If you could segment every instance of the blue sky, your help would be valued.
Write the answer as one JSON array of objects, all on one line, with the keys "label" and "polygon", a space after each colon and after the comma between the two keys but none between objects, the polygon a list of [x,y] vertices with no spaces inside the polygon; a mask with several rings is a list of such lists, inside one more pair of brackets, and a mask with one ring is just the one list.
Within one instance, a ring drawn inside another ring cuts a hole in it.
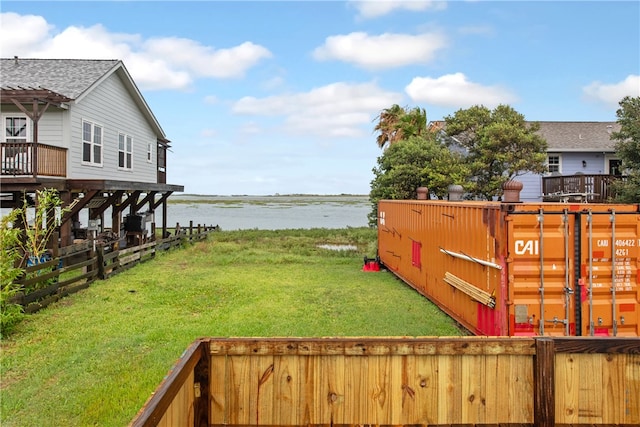
[{"label": "blue sky", "polygon": [[471,106],[509,104],[531,121],[615,121],[618,103],[625,95],[640,96],[640,2],[636,1],[373,1],[369,2],[333,1],[182,1],[46,2],[2,0],[0,18],[0,53],[2,57],[122,59],[173,145],[169,157],[168,182],[185,186],[185,193],[210,194],[367,194],[380,151],[376,144],[375,119],[380,111],[393,105],[424,108],[430,122]]}]

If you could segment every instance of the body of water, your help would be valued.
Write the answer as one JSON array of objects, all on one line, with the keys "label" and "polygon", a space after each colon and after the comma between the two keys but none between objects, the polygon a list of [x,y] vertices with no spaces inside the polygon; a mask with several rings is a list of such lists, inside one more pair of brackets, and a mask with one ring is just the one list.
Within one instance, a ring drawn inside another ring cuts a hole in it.
[{"label": "body of water", "polygon": [[[222,230],[255,229],[336,228],[363,227],[368,225],[367,216],[372,209],[367,195],[311,196],[306,195],[294,196],[211,196],[171,195],[167,208],[167,225],[172,228],[177,221],[182,226],[187,226],[192,220],[194,225],[219,225]],[[156,223],[159,227],[162,222],[162,212],[159,208],[156,212]]]},{"label": "body of water", "polygon": [[[167,226],[172,228],[178,223],[183,227],[188,226],[191,220],[196,225],[218,226],[223,230],[258,229],[336,228],[363,227],[368,225],[367,216],[372,209],[367,195],[347,195],[327,196],[323,195],[251,196],[210,196],[174,194],[169,199],[167,207]],[[162,210],[160,206],[156,211],[154,219],[157,227],[162,227]],[[88,213],[83,209],[79,217],[82,228],[88,225]],[[105,228],[111,228],[111,209],[107,209],[104,214]],[[1,208],[0,212],[3,216],[11,211]]]}]

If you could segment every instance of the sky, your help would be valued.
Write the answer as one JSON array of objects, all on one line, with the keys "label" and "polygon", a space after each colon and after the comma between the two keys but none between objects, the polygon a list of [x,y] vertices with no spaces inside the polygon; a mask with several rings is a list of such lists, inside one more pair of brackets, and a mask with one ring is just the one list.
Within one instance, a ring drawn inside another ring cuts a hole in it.
[{"label": "sky", "polygon": [[530,121],[615,121],[619,101],[625,96],[640,96],[640,2],[636,1],[329,1],[24,1],[3,0],[0,5],[0,55],[5,58],[121,59],[172,144],[168,159],[168,184],[184,185],[187,194],[246,195],[302,194],[368,194],[381,149],[376,145],[375,123],[381,111],[396,104],[406,108],[425,108],[428,121],[441,120],[457,111],[479,104],[492,109],[501,104],[508,104]]}]

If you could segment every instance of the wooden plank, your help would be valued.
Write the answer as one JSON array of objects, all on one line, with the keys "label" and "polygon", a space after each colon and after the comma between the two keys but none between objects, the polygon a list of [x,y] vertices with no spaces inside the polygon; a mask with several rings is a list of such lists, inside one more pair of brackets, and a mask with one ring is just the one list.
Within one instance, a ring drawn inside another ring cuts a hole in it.
[{"label": "wooden plank", "polygon": [[[536,354],[534,358],[534,424],[538,427],[553,427],[555,424],[555,411],[556,411],[554,394],[557,390],[555,385],[556,377],[555,365],[556,361],[554,347],[554,341],[547,338],[536,339]],[[574,382],[566,382],[574,389]],[[559,379],[558,383],[563,383]]]},{"label": "wooden plank", "polygon": [[573,354],[556,354],[555,359],[555,414],[556,422],[561,423],[570,424],[578,422],[578,404],[579,382],[579,374],[577,365],[574,361]]},{"label": "wooden plank", "polygon": [[440,374],[438,368],[438,357],[434,356],[421,356],[416,358],[416,375],[413,389],[415,392],[417,413],[416,422],[428,424],[433,424],[438,422],[438,413],[440,400],[439,391],[439,381]]},{"label": "wooden plank", "polygon": [[[201,350],[202,340],[196,340],[183,354],[179,360],[162,382],[156,391],[148,400],[129,426],[134,427],[148,427],[155,426],[161,420],[175,398],[185,384],[188,384],[189,378],[193,379],[193,370],[203,353]],[[193,388],[193,383],[191,382],[191,388]]]},{"label": "wooden plank", "polygon": [[[402,356],[381,355],[369,357],[369,374],[369,385],[371,392],[371,415],[374,424],[382,425],[387,424],[393,424],[392,417],[393,400],[397,396],[400,400],[402,396],[402,391],[400,387],[401,380],[397,381],[398,389],[394,388],[392,376],[394,371],[401,374],[402,370]],[[398,410],[402,407],[400,403]]]},{"label": "wooden plank", "polygon": [[602,393],[603,389],[602,374],[602,368],[601,364],[602,358],[602,354],[574,354],[573,358],[578,367],[580,379],[579,382],[578,405],[578,422],[585,424],[602,424]]},{"label": "wooden plank", "polygon": [[500,372],[500,361],[497,355],[484,355],[484,374],[482,403],[484,407],[484,422],[489,423],[494,423],[508,419],[508,414],[505,410],[506,405],[497,390],[509,390],[510,399],[515,399],[517,396],[511,393],[511,387],[510,383],[502,383],[497,380]]},{"label": "wooden plank", "polygon": [[462,380],[461,373],[461,356],[455,355],[441,355],[438,359],[438,395],[439,399],[438,418],[438,423],[462,423],[462,399],[461,384]]},{"label": "wooden plank", "polygon": [[226,374],[226,355],[215,355],[211,347],[213,347],[213,343],[209,342],[211,355],[210,362],[210,382],[209,386],[210,398],[210,408],[209,419],[211,424],[227,424],[227,414],[226,387],[227,383]]},{"label": "wooden plank", "polygon": [[299,425],[299,390],[301,369],[300,358],[292,355],[274,356],[274,399],[273,403],[275,407],[273,413],[274,416],[272,424],[281,425]]},{"label": "wooden plank", "polygon": [[321,388],[322,394],[326,396],[327,406],[323,405],[322,417],[323,421],[328,420],[331,424],[336,423],[341,424],[346,422],[345,409],[346,405],[345,401],[347,397],[345,374],[346,366],[344,357],[335,355],[327,355],[321,359],[321,368],[323,387]]},{"label": "wooden plank", "polygon": [[[323,399],[320,388],[321,382],[319,356],[314,356],[304,355],[300,362],[302,371],[300,375],[299,403],[299,425],[308,425],[314,423],[323,423],[320,419],[322,412],[320,404]],[[326,396],[324,399],[326,401]]]},{"label": "wooden plank", "polygon": [[369,398],[367,392],[366,384],[368,375],[368,356],[349,356],[344,358],[344,418],[342,423],[357,423],[359,419],[362,424],[369,424],[371,422],[368,416]]},{"label": "wooden plank", "polygon": [[510,370],[509,391],[520,398],[508,399],[509,411],[510,415],[508,419],[513,422],[522,423],[533,423],[535,410],[534,405],[535,382],[534,377],[534,365],[532,357],[528,356],[511,355],[507,357],[510,359]]},{"label": "wooden plank", "polygon": [[624,423],[632,425],[640,425],[640,397],[640,370],[640,355],[636,354],[630,354],[621,357],[621,361],[624,365],[624,373],[625,383],[624,381],[625,406],[624,410],[625,416]]},{"label": "wooden plank", "polygon": [[572,338],[554,338],[555,351],[558,353],[606,353],[611,354],[615,353],[628,354],[640,354],[640,338],[612,337],[607,338],[597,337],[574,337]]},{"label": "wooden plank", "polygon": [[263,424],[271,421],[269,418],[272,414],[272,408],[274,404],[273,392],[274,388],[274,380],[273,376],[274,364],[273,356],[267,355],[252,356],[251,370],[252,380],[251,388],[254,398],[251,399],[250,406],[250,418],[251,424]]},{"label": "wooden plank", "polygon": [[624,363],[625,355],[607,355],[602,367],[603,371],[603,386],[602,395],[605,400],[603,406],[603,420],[609,423],[619,424],[623,422],[624,418],[624,400],[625,398],[623,389],[624,379]]},{"label": "wooden plank", "polygon": [[227,385],[227,419],[229,424],[249,424],[250,414],[251,387],[249,377],[251,362],[249,356],[242,356],[232,356],[227,359],[227,375],[226,379]]},{"label": "wooden plank", "polygon": [[485,379],[485,361],[484,356],[466,355],[461,358],[461,378],[463,378],[460,385],[461,386],[462,422],[467,423],[476,423],[485,421],[484,411],[486,410],[483,384]]},{"label": "wooden plank", "polygon": [[524,354],[533,355],[535,350],[535,341],[530,338],[482,337],[451,337],[429,338],[382,338],[365,337],[361,338],[291,338],[287,339],[279,338],[250,339],[236,338],[212,338],[213,348],[217,353],[225,352],[229,354],[297,354],[320,355],[328,354],[367,355],[380,355],[391,354],[398,355],[421,354],[440,354],[444,355],[469,354]]}]

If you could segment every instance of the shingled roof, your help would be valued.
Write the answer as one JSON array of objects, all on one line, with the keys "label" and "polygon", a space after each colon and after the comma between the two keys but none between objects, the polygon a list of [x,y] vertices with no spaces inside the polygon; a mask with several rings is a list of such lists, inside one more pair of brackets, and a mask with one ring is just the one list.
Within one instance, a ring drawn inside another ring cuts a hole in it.
[{"label": "shingled roof", "polygon": [[[618,132],[621,126],[616,122],[571,122],[549,121],[540,121],[540,129],[537,133],[547,141],[548,145],[547,152],[615,152],[615,141],[610,139],[612,132]],[[430,122],[429,126],[431,130],[444,132],[445,126],[444,120]]]},{"label": "shingled roof", "polygon": [[620,130],[620,125],[616,122],[537,122],[541,125],[538,134],[545,138],[548,144],[548,152],[565,152],[569,151],[580,152],[615,152],[615,141],[610,139],[612,132],[616,132]]},{"label": "shingled roof", "polygon": [[149,121],[160,139],[168,143],[163,130],[121,60],[61,59],[43,59],[21,58],[0,58],[0,88],[3,93],[3,100],[9,92],[17,98],[22,94],[26,96],[29,92],[33,92],[45,90],[51,92],[54,97],[66,97],[77,102],[95,86],[114,73],[118,74],[131,94],[134,101]]},{"label": "shingled roof", "polygon": [[84,93],[99,80],[122,63],[118,60],[93,60],[71,59],[38,59],[18,58],[8,59],[2,58],[0,62],[0,87],[5,90],[26,89],[46,89],[65,96],[72,99],[76,99]]}]

